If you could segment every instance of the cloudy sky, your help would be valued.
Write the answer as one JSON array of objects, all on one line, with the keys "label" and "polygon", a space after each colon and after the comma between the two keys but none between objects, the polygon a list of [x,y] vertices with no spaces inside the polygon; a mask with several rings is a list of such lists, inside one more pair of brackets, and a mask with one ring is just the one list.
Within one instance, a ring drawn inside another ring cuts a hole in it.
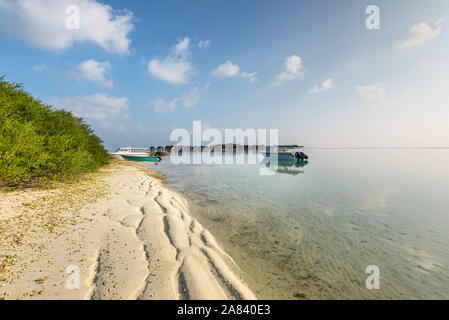
[{"label": "cloudy sky", "polygon": [[[43,101],[58,108],[65,108],[89,122],[111,150],[119,146],[143,146],[168,144],[170,132],[176,128],[192,129],[192,120],[200,120],[206,127],[225,128],[279,129],[280,142],[317,147],[449,146],[449,0],[359,1],[316,1],[216,0],[175,1],[13,0],[0,0],[0,75],[5,75],[7,80],[24,83],[26,90]],[[366,7],[373,4],[379,6],[380,30],[369,30],[366,26]],[[76,26],[73,8],[70,4],[79,7],[79,30]]]}]

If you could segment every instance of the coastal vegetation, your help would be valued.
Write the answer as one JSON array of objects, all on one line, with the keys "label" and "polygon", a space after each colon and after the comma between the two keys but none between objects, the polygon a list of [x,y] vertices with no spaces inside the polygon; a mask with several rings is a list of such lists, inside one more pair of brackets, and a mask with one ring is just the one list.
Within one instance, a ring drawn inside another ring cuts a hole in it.
[{"label": "coastal vegetation", "polygon": [[4,77],[0,77],[0,189],[15,189],[30,186],[42,185],[50,181],[65,181],[78,174],[95,171],[101,166],[109,162],[109,157],[100,139],[83,119],[76,117],[66,110],[56,110],[25,92],[22,85],[5,81]]}]

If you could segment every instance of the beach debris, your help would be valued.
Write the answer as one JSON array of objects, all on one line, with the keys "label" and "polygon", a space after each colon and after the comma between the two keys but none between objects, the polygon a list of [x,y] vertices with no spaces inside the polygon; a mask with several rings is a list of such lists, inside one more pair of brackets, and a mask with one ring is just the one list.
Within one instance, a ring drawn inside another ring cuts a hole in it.
[{"label": "beach debris", "polygon": [[42,278],[37,278],[34,282],[38,284],[42,284],[46,281]]}]

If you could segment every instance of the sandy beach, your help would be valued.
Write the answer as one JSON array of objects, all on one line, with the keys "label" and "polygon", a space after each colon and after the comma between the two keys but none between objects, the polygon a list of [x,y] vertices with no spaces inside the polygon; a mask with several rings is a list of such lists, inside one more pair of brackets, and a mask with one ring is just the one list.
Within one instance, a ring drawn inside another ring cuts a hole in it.
[{"label": "sandy beach", "polygon": [[[73,183],[60,185],[44,190],[31,189],[9,193],[0,193],[0,299],[257,299],[244,281],[242,272],[230,256],[222,250],[209,231],[190,215],[187,203],[182,196],[165,188],[156,173],[137,164],[116,161],[96,173],[87,175]],[[79,290],[74,280],[79,271]]]}]

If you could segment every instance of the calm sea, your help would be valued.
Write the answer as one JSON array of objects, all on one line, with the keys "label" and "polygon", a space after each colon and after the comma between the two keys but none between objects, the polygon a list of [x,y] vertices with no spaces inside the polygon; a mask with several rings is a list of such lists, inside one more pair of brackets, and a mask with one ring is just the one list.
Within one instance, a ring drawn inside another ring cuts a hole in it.
[{"label": "calm sea", "polygon": [[[259,298],[288,299],[372,299],[382,298],[431,299],[449,299],[449,150],[328,150],[310,149],[305,151],[310,157],[308,164],[291,162],[275,167],[269,163],[254,165],[173,165],[168,157],[155,167],[165,174],[168,187],[183,194],[189,202],[192,215],[213,233],[219,242],[245,272],[246,280]],[[365,283],[367,277],[366,268],[373,265],[378,267],[380,288],[368,290]],[[274,175],[259,175],[261,166],[271,170]]]}]

